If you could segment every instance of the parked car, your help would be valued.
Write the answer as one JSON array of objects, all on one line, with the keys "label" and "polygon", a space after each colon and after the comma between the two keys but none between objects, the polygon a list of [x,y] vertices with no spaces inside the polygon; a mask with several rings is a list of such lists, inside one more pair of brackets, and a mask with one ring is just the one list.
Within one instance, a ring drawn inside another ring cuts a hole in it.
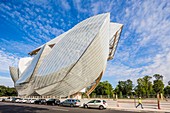
[{"label": "parked car", "polygon": [[33,103],[37,100],[35,99],[29,99],[25,102],[31,104],[35,104]]},{"label": "parked car", "polygon": [[46,99],[38,99],[34,101],[34,104],[46,104]]},{"label": "parked car", "polygon": [[6,99],[5,97],[5,102],[11,102],[12,100],[12,98],[8,97]]},{"label": "parked car", "polygon": [[31,104],[35,104],[33,103],[37,100],[35,99],[31,99],[30,102]]},{"label": "parked car", "polygon": [[[16,102],[17,99],[19,99],[21,98],[17,98],[13,97],[11,101],[12,102]],[[18,100],[18,101],[19,101],[20,100]]]},{"label": "parked car", "polygon": [[29,98],[26,102],[26,103],[30,103],[31,99]]},{"label": "parked car", "polygon": [[23,98],[22,103],[26,103],[28,100],[29,99],[24,99]]},{"label": "parked car", "polygon": [[14,101],[17,103],[21,103],[22,102],[22,98],[18,98]]},{"label": "parked car", "polygon": [[0,102],[4,102],[6,100],[4,98],[0,98]]},{"label": "parked car", "polygon": [[46,102],[47,105],[60,105],[60,100],[58,99],[48,99]]},{"label": "parked car", "polygon": [[83,107],[84,105],[84,108],[99,108],[100,110],[108,108],[106,107],[108,106],[106,101],[104,100],[92,100],[87,103],[84,103]]},{"label": "parked car", "polygon": [[75,107],[79,107],[81,105],[80,100],[76,99],[68,99],[66,100],[60,103],[62,104],[59,105],[66,106]]}]

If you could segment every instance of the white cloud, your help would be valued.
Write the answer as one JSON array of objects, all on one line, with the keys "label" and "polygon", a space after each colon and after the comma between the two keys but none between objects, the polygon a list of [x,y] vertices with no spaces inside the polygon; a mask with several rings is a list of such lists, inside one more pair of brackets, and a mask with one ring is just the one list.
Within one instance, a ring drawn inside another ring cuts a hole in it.
[{"label": "white cloud", "polygon": [[170,71],[169,69],[170,65],[170,50],[169,48],[169,52],[168,52],[164,54],[157,54],[153,59],[153,63],[150,65],[144,67],[145,71],[144,70],[142,74],[144,75],[145,73],[145,75],[148,74],[152,75],[156,73],[160,74],[164,76],[164,82],[167,86],[168,81],[170,81],[170,75],[169,77]]},{"label": "white cloud", "polygon": [[64,9],[69,10],[70,10],[71,7],[70,6],[68,2],[66,1],[68,0],[61,0],[61,3]]},{"label": "white cloud", "polygon": [[93,14],[95,15],[99,13],[100,11],[101,6],[102,2],[101,1],[97,1],[99,2],[96,2],[92,4],[91,5]]},{"label": "white cloud", "polygon": [[114,4],[114,1],[107,0],[109,1],[102,1],[92,2],[90,7],[91,7],[92,12],[89,13],[92,13],[94,15],[101,13],[107,12],[111,12],[112,8],[116,8],[116,5],[118,4]]},{"label": "white cloud", "polygon": [[[24,7],[19,7],[23,4],[13,5],[9,4],[11,3],[6,4],[2,3],[0,6],[1,7],[0,11],[1,11],[6,15],[1,15],[5,18],[4,19],[15,25],[16,23],[18,30],[20,30],[24,33],[22,34],[26,34],[26,38],[22,37],[23,38],[27,41],[31,43],[33,44],[31,45],[43,44],[43,43],[48,41],[63,32],[63,30],[58,28],[57,27],[54,23],[56,20],[56,18],[51,17],[52,15],[50,14],[46,15],[46,10],[49,9],[50,9],[51,12],[53,12],[53,9],[51,5],[48,5],[51,3],[47,1],[39,2],[34,2],[30,1],[28,2],[24,2],[22,3],[26,6]],[[70,8],[69,4],[63,1],[62,2],[64,8],[68,9]],[[42,8],[36,7],[36,8],[32,5],[34,4],[42,6],[40,7]],[[9,6],[11,10],[7,10]],[[53,16],[55,16],[54,14]],[[28,13],[25,13],[26,12]]]},{"label": "white cloud", "polygon": [[6,85],[4,86],[14,87],[14,84],[9,74],[9,66],[13,66],[17,67],[18,66],[18,62],[20,58],[20,57],[17,56],[10,53],[5,52],[5,50],[3,51],[4,50],[0,50],[0,74],[4,73],[6,73],[2,75],[4,76],[0,75],[0,85]]},{"label": "white cloud", "polygon": [[[149,0],[151,1],[137,1],[139,2],[133,1],[131,2],[130,5],[123,10],[125,14],[120,18],[122,14],[118,15],[117,16],[119,22],[124,24],[124,26],[126,29],[125,34],[121,37],[118,49],[115,55],[115,59],[113,59],[114,61],[108,63],[108,65],[105,76],[115,76],[116,81],[122,80],[126,80],[130,78],[135,81],[140,77],[144,77],[142,76],[149,75],[160,74],[164,76],[164,82],[167,86],[167,82],[170,81],[170,75],[169,77],[170,71],[169,69],[170,65],[170,30],[170,2],[164,1],[154,1]],[[128,46],[127,43],[131,43]],[[133,34],[138,34],[134,36],[133,35]]]},{"label": "white cloud", "polygon": [[73,2],[75,7],[76,7],[77,11],[81,13],[86,13],[88,10],[86,8],[82,8],[83,4],[82,4],[81,0],[76,0]]},{"label": "white cloud", "polygon": [[[152,60],[153,63],[145,66],[137,67],[139,68],[133,67],[131,67],[127,65],[125,65],[120,62],[108,62],[107,70],[106,71],[105,76],[114,76],[117,81],[130,79],[133,80],[133,81],[135,84],[137,79],[146,75],[150,75],[151,76],[155,74],[160,74],[164,76],[164,82],[167,86],[168,81],[170,81],[170,75],[169,77],[170,71],[169,69],[170,65],[170,51],[166,54],[157,54]],[[145,59],[143,59],[143,62],[145,62]]]},{"label": "white cloud", "polygon": [[8,50],[17,52],[15,54],[19,53],[23,53],[27,54],[28,53],[37,47],[39,45],[34,44],[36,45],[30,45],[33,43],[28,43],[27,41],[27,43],[20,41],[15,41],[3,39],[0,39],[0,43],[1,47],[4,47],[8,52]]},{"label": "white cloud", "polygon": [[17,66],[17,65],[19,58],[18,56],[8,53],[3,52],[5,51],[0,50],[0,72],[6,72],[4,73],[9,72],[9,66]]},{"label": "white cloud", "polygon": [[4,86],[14,87],[14,84],[11,78],[5,77],[0,76],[0,85],[6,85]]}]

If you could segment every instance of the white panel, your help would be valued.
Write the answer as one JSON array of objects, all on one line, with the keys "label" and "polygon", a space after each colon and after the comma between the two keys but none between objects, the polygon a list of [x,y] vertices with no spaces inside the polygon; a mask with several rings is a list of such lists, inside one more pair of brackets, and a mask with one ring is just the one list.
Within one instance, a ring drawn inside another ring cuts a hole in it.
[{"label": "white panel", "polygon": [[38,69],[42,62],[42,61],[44,58],[46,56],[50,53],[51,49],[52,48],[47,45],[44,45],[44,47],[39,52],[41,52],[41,54],[39,53],[36,55],[39,55],[40,54],[40,55],[35,67],[34,68],[33,73],[32,71],[32,76],[29,76],[29,82],[25,83],[20,85],[21,84],[15,84],[17,89],[19,89],[19,93],[22,95],[26,95],[27,96],[35,93],[34,86],[35,77],[37,76]]},{"label": "white panel", "polygon": [[18,80],[19,76],[19,69],[15,67],[10,67],[12,66],[9,67],[11,78],[12,76],[12,81],[13,79],[14,83]]},{"label": "white panel", "polygon": [[31,57],[24,57],[26,58],[21,58],[19,61],[19,69],[20,73],[23,73],[25,69],[29,66],[33,58]]},{"label": "white panel", "polygon": [[21,77],[16,81],[16,85],[21,83],[28,82],[30,78],[31,77],[34,70],[38,61],[40,56],[43,51],[44,47],[42,48],[41,49],[38,53],[33,59],[31,63],[25,70],[21,75]]},{"label": "white panel", "polygon": [[111,22],[110,25],[110,30],[109,28],[110,34],[109,32],[110,36],[110,41],[111,39],[112,37],[113,39],[113,37],[116,33],[119,29],[120,30],[123,25],[124,24],[120,24]]}]

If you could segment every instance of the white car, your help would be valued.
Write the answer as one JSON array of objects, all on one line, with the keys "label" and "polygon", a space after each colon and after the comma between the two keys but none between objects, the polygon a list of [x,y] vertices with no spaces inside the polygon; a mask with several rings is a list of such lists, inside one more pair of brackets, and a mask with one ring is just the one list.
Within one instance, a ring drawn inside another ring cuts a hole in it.
[{"label": "white car", "polygon": [[31,99],[29,99],[25,102],[27,103],[30,103]]},{"label": "white car", "polygon": [[25,102],[27,103],[34,104],[34,103],[36,99],[29,99]]},{"label": "white car", "polygon": [[22,97],[20,100],[19,98],[19,103],[22,103],[23,99]]},{"label": "white car", "polygon": [[4,98],[0,98],[0,102],[2,102],[6,100]]},{"label": "white car", "polygon": [[21,103],[23,101],[21,100],[23,99],[19,98],[14,101],[17,103]]},{"label": "white car", "polygon": [[5,98],[5,102],[9,102],[12,101],[12,98],[8,97],[9,98]]},{"label": "white car", "polygon": [[22,103],[26,103],[28,99],[24,99],[23,98]]},{"label": "white car", "polygon": [[100,110],[105,109],[106,109],[108,105],[105,100],[92,100],[87,103],[84,103],[83,107],[84,105],[84,108],[99,108]]}]

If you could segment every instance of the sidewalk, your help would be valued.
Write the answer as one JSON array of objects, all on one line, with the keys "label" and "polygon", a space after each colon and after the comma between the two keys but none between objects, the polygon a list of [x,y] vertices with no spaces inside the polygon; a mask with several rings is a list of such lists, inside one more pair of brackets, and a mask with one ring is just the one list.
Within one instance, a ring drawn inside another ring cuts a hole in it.
[{"label": "sidewalk", "polygon": [[112,109],[116,110],[127,111],[139,112],[143,112],[154,113],[170,113],[170,110],[166,110],[152,109],[144,109],[146,108],[142,109],[131,108],[117,107],[110,107],[109,105],[108,109]]},{"label": "sidewalk", "polygon": [[[144,109],[141,109],[140,105],[138,108],[134,107],[138,104],[137,100],[131,99],[118,99],[118,101],[111,99],[103,99],[107,101],[108,105],[108,109],[112,109],[126,111],[142,112],[146,112],[150,113],[150,112],[154,113],[152,112],[157,113],[170,113],[170,100],[166,101],[161,101],[160,104],[160,108],[162,109],[156,109],[158,108],[157,104],[157,100],[155,99],[146,99],[142,100]],[[84,103],[89,101],[94,99],[82,99],[81,102]]]}]

